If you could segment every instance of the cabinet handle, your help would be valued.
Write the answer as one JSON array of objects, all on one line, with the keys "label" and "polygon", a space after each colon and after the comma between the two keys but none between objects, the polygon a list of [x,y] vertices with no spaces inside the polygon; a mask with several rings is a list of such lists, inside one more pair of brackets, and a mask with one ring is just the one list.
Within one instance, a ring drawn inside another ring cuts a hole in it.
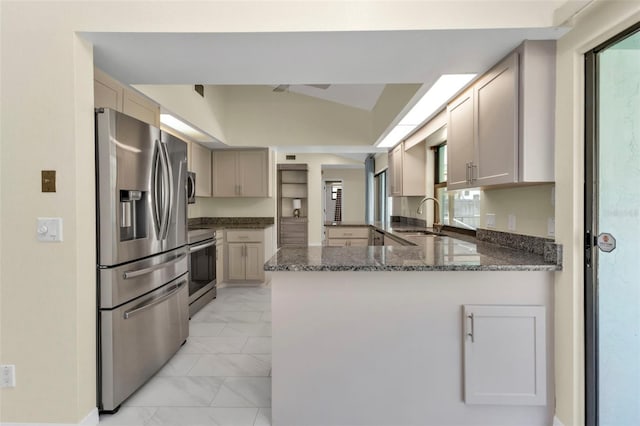
[{"label": "cabinet handle", "polygon": [[470,319],[470,332],[467,333],[467,336],[471,338],[471,342],[474,343],[475,339],[474,334],[474,314],[472,313],[466,316],[468,317],[466,318]]},{"label": "cabinet handle", "polygon": [[473,182],[478,179],[477,178],[478,174],[477,169],[477,165],[471,163],[471,182]]}]

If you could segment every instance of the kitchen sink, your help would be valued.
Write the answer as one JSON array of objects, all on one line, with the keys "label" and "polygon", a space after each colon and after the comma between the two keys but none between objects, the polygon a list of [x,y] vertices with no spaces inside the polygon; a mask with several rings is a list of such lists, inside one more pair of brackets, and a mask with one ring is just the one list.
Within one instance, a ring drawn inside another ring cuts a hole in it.
[{"label": "kitchen sink", "polygon": [[444,236],[444,234],[439,233],[431,231],[421,230],[397,230],[393,231],[396,232],[404,236]]}]

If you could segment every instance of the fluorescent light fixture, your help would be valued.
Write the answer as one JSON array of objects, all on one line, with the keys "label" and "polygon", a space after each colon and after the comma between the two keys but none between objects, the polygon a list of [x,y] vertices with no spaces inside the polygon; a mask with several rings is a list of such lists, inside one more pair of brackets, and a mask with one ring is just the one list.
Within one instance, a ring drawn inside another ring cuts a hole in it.
[{"label": "fluorescent light fixture", "polygon": [[380,147],[390,147],[398,143],[408,134],[430,116],[439,109],[453,96],[476,76],[476,74],[444,74],[433,85],[402,119],[399,123],[377,146]]},{"label": "fluorescent light fixture", "polygon": [[170,114],[162,113],[160,116],[160,122],[164,125],[180,133],[197,142],[211,142],[213,138],[189,125],[181,120]]},{"label": "fluorescent light fixture", "polygon": [[399,124],[393,128],[377,146],[380,147],[385,147],[385,148],[394,146],[396,144],[412,131],[417,126],[413,125],[401,125]]}]

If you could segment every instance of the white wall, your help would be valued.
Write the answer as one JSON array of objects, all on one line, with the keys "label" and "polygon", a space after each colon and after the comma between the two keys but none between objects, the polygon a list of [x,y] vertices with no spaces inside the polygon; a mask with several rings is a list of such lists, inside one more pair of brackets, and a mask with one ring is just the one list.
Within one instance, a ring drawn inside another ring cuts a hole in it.
[{"label": "white wall", "polygon": [[564,246],[563,271],[556,273],[555,285],[556,311],[556,364],[557,416],[566,426],[584,424],[584,332],[583,289],[584,283],[583,270],[583,218],[584,202],[583,198],[584,126],[584,53],[640,20],[640,2],[624,1],[597,1],[575,20],[573,30],[559,40],[557,47],[556,138],[555,163],[556,187],[556,240]]},{"label": "white wall", "polygon": [[204,97],[200,96],[194,89],[194,85],[133,85],[136,89],[155,101],[167,110],[222,142],[226,140],[225,132],[222,126],[224,119],[224,91],[216,86],[205,86]]},{"label": "white wall", "polygon": [[[1,422],[76,423],[95,407],[95,225],[94,221],[92,59],[91,48],[79,41],[73,31],[211,32],[216,31],[405,30],[435,28],[492,28],[545,27],[553,24],[553,16],[541,12],[539,2],[485,1],[382,2],[216,2],[184,1],[180,2],[52,1],[43,2],[3,1],[0,26],[1,99],[2,125],[0,132],[0,248],[1,364],[17,364],[17,388],[0,390]],[[565,271],[557,274],[556,291],[557,310],[558,412],[565,425],[580,424],[582,413],[581,245],[582,77],[581,52],[640,19],[640,5],[636,2],[602,2],[596,2],[593,11],[578,20],[575,30],[561,40],[558,51],[557,208],[558,239],[565,244]],[[58,216],[64,219],[64,242],[55,244],[36,243],[34,231],[35,219],[40,216]],[[58,193],[40,194],[40,170],[55,169],[58,173]],[[310,229],[310,241],[320,242],[320,225],[316,231]]]},{"label": "white wall", "polygon": [[[547,225],[549,218],[555,218],[555,208],[552,200],[554,184],[540,185],[512,188],[485,190],[481,192],[480,201],[480,227],[488,229],[486,222],[486,213],[495,213],[496,225],[495,230],[548,238],[554,238],[553,234],[549,236]],[[514,215],[516,219],[516,226],[513,231],[508,228],[508,215]]]},{"label": "white wall", "polygon": [[322,180],[340,180],[343,182],[342,199],[342,222],[352,222],[363,223],[365,220],[365,178],[364,165],[359,168],[330,168],[324,167],[322,170]]}]

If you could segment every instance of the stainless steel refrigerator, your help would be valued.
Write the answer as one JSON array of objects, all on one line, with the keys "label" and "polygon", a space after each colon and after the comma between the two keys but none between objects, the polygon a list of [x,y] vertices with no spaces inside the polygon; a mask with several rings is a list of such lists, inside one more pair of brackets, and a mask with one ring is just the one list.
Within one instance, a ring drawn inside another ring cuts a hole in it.
[{"label": "stainless steel refrigerator", "polygon": [[180,347],[188,335],[188,259],[186,243],[187,221],[186,181],[187,177],[186,143],[150,125],[113,110],[96,109],[97,240],[98,312],[98,406],[102,412],[112,412],[118,409],[121,403],[162,367]]}]

